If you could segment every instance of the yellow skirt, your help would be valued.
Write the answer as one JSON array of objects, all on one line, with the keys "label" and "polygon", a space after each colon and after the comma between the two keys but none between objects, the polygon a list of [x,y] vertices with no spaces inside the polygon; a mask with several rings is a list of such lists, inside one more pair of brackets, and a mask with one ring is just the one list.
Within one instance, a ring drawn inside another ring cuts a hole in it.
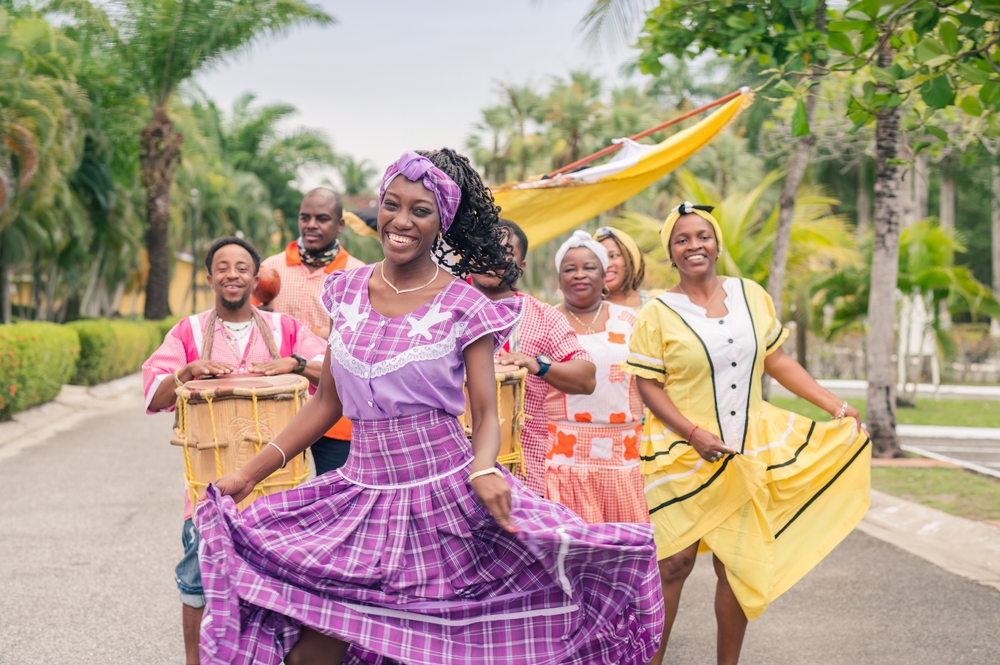
[{"label": "yellow skirt", "polygon": [[[641,461],[645,478],[645,495],[654,527],[659,559],[664,559],[700,541],[699,552],[712,551],[725,565],[728,580],[748,619],[760,617],[768,604],[795,584],[853,530],[870,506],[870,442],[853,419],[820,423],[765,403],[749,416],[749,427],[743,454],[728,457],[716,463],[705,462],[685,440],[648,413],[641,443]],[[701,428],[719,435],[716,423],[693,420]]]}]

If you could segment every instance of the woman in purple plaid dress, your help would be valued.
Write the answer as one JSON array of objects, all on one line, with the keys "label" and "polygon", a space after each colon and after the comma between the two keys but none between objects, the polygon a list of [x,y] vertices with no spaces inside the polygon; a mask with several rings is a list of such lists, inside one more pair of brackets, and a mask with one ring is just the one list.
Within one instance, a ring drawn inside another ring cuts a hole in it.
[{"label": "woman in purple plaid dress", "polygon": [[[569,510],[538,498],[495,463],[500,441],[492,356],[521,316],[519,300],[491,301],[456,276],[492,271],[514,280],[520,272],[501,240],[494,200],[465,158],[446,149],[424,154],[406,153],[387,170],[381,187],[378,227],[386,258],[382,263],[330,275],[323,300],[334,322],[323,376],[317,393],[276,440],[234,474],[210,486],[195,516],[201,536],[200,558],[207,605],[202,625],[201,656],[206,665],[381,663],[443,664],[646,663],[657,647],[662,626],[662,603],[651,526],[643,524],[588,525]],[[241,514],[234,505],[262,480],[326,431],[343,413],[354,422],[351,455],[346,465],[289,491],[260,499]],[[474,427],[471,446],[456,417],[464,411],[463,377],[467,376]]]}]

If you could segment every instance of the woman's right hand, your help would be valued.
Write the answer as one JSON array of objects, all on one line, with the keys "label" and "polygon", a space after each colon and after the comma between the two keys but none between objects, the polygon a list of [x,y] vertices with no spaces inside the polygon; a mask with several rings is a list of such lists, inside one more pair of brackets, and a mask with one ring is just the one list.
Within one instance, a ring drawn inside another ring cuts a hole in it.
[{"label": "woman's right hand", "polygon": [[221,496],[231,496],[237,504],[249,496],[253,491],[255,484],[251,481],[243,476],[239,471],[219,479],[214,483],[218,491]]},{"label": "woman's right hand", "polygon": [[724,456],[738,454],[738,451],[728,448],[722,440],[717,436],[700,428],[696,428],[690,439],[689,443],[703,459],[709,462],[719,462]]}]

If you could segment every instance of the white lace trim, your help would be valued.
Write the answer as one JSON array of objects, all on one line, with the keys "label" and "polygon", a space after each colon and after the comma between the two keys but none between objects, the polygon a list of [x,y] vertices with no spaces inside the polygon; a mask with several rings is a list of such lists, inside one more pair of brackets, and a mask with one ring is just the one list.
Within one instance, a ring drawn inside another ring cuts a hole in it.
[{"label": "white lace trim", "polygon": [[353,356],[346,346],[339,332],[335,330],[331,330],[330,341],[331,355],[347,370],[352,374],[363,379],[377,378],[398,370],[411,363],[439,359],[447,356],[455,350],[456,342],[464,328],[464,324],[456,324],[443,339],[433,344],[416,346],[386,360],[369,365]]}]

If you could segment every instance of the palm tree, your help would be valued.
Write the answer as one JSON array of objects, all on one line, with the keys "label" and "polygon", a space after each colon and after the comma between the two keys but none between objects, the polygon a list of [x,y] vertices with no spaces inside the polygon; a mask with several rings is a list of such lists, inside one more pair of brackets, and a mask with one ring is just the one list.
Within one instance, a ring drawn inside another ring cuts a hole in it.
[{"label": "palm tree", "polygon": [[[483,120],[473,127],[482,134],[473,134],[467,141],[467,145],[473,152],[473,160],[482,166],[485,180],[490,183],[501,184],[506,181],[506,171],[511,162],[510,139],[513,126],[513,116],[510,108],[503,105],[497,105],[485,109],[481,112]],[[485,143],[482,133],[487,136]]]},{"label": "palm tree", "polygon": [[348,155],[343,155],[337,159],[336,168],[343,184],[343,193],[347,195],[362,195],[372,191],[371,184],[373,178],[378,175],[378,171],[367,159],[358,160]]},{"label": "palm tree", "polygon": [[569,81],[557,79],[551,87],[546,103],[547,112],[545,118],[550,124],[550,131],[553,140],[553,157],[557,166],[569,164],[580,158],[584,150],[594,146],[588,144],[588,139],[594,139],[599,130],[601,114],[604,107],[600,100],[602,84],[600,79],[587,72],[577,71],[570,73]]},{"label": "palm tree", "polygon": [[516,136],[511,146],[514,157],[519,166],[518,181],[524,181],[528,175],[528,165],[538,151],[540,140],[533,141],[527,133],[526,126],[529,121],[541,122],[545,114],[544,101],[536,92],[530,83],[520,86],[510,83],[502,83],[499,87],[511,113],[516,131]]},{"label": "palm tree", "polygon": [[204,133],[217,141],[222,159],[234,169],[255,175],[267,190],[272,207],[281,210],[283,219],[296,220],[302,193],[292,186],[303,169],[337,166],[338,160],[328,137],[320,130],[307,127],[297,127],[283,131],[280,125],[297,112],[295,107],[287,103],[255,104],[256,96],[251,93],[246,93],[235,101],[229,115],[222,113],[205,95],[193,106],[199,117],[199,126]]},{"label": "palm tree", "polygon": [[[941,227],[932,217],[913,224],[903,230],[900,237],[898,280],[894,288],[908,297],[899,299],[906,310],[915,307],[922,310],[921,316],[906,315],[900,323],[898,358],[905,369],[906,357],[922,350],[910,348],[910,340],[929,336],[936,342],[939,354],[948,357],[955,354],[957,347],[949,321],[951,316],[962,314],[1000,316],[1000,304],[987,286],[977,281],[968,267],[954,265],[954,254],[965,250],[959,235],[952,229]],[[813,290],[825,304],[833,306],[833,316],[826,333],[831,338],[846,330],[862,326],[869,316],[872,284],[872,258],[866,263],[838,271],[813,286]],[[868,228],[863,243],[869,254],[872,247],[872,233]],[[921,330],[907,330],[916,322],[927,327]],[[897,379],[905,383],[905,371]]]},{"label": "palm tree", "polygon": [[145,316],[149,319],[161,319],[168,315],[170,189],[181,154],[183,136],[175,130],[167,108],[178,87],[197,73],[251,46],[264,37],[278,34],[296,24],[309,23],[329,25],[335,20],[317,7],[301,0],[210,0],[194,3],[183,0],[117,0],[95,3],[84,0],[56,0],[51,6],[52,10],[70,12],[86,26],[105,40],[107,50],[114,52],[137,86],[148,98],[151,118],[139,137],[142,178],[145,191],[147,222],[146,242],[150,268],[146,286]]},{"label": "palm tree", "polygon": [[[726,275],[744,277],[763,283],[766,278],[777,231],[778,206],[767,206],[763,195],[783,177],[779,170],[771,172],[752,190],[730,191],[724,198],[713,181],[697,177],[688,170],[677,172],[681,197],[694,201],[717,205],[714,215],[723,231],[723,253],[719,263],[719,272]],[[799,192],[793,218],[789,259],[789,299],[794,301],[798,290],[808,291],[818,275],[828,275],[832,271],[844,270],[860,264],[860,254],[854,247],[854,239],[847,219],[833,212],[839,202],[816,187],[805,187]],[[638,213],[627,213],[611,222],[633,236],[640,248],[647,256],[647,287],[672,286],[677,280],[676,271],[672,268],[660,241],[661,219]]]},{"label": "palm tree", "polygon": [[[67,183],[80,161],[84,146],[84,135],[79,118],[90,110],[88,100],[73,76],[72,64],[76,56],[76,45],[60,30],[51,28],[45,20],[31,15],[17,17],[0,8],[0,123],[0,273],[3,322],[11,318],[8,283],[10,265],[33,256],[33,247],[41,245],[59,222],[52,213],[56,205],[73,200]],[[35,242],[18,242],[30,238]]]}]

